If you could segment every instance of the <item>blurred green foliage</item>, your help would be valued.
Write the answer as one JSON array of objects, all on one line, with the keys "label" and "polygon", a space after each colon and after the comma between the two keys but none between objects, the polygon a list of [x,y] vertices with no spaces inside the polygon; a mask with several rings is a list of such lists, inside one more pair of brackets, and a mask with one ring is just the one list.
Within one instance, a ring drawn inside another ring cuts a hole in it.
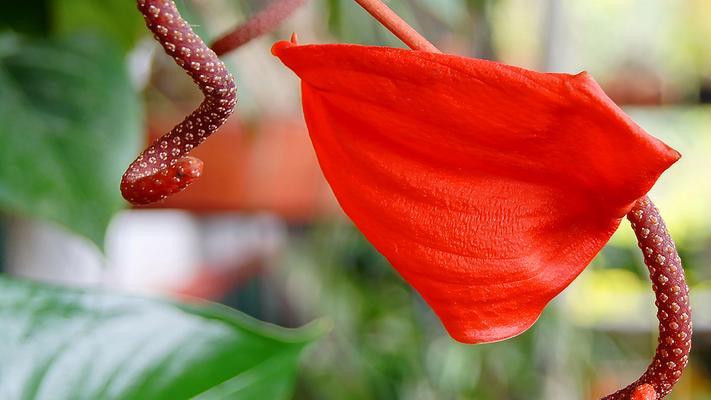
[{"label": "blurred green foliage", "polygon": [[112,43],[97,36],[75,36],[59,39],[27,39],[11,33],[0,35],[0,120],[4,121],[0,129],[0,207],[11,212],[55,221],[85,236],[102,249],[107,225],[115,212],[124,206],[117,188],[123,170],[137,149],[142,117],[140,101],[128,78],[122,54]]},{"label": "blurred green foliage", "polygon": [[0,118],[3,122],[0,131],[0,210],[59,223],[93,241],[99,248],[103,248],[106,227],[115,212],[124,207],[118,188],[122,171],[137,151],[143,132],[141,101],[129,78],[125,56],[143,31],[143,22],[133,3],[120,0],[101,1],[81,0],[11,2],[2,6],[0,25]]}]

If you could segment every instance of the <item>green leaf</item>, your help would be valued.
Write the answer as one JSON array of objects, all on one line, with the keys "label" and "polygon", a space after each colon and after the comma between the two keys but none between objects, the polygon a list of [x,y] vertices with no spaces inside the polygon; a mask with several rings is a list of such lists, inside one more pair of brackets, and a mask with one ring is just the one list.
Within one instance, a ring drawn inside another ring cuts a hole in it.
[{"label": "green leaf", "polygon": [[85,236],[102,248],[106,228],[113,214],[124,206],[118,189],[122,172],[137,152],[142,130],[141,103],[128,78],[122,53],[114,47],[94,36],[51,41],[29,41],[12,34],[0,35],[0,159],[0,209],[57,222]]},{"label": "green leaf", "polygon": [[52,4],[54,24],[54,30],[60,34],[88,33],[103,35],[113,40],[124,50],[130,50],[138,39],[147,33],[143,19],[137,8],[135,1],[127,0],[54,0]]},{"label": "green leaf", "polygon": [[235,311],[219,305],[188,305],[154,299],[148,299],[88,290],[63,288],[0,277],[0,398],[22,400],[145,399],[149,400],[210,399],[274,400],[287,398],[291,392],[299,355],[305,345],[314,340],[323,330],[319,323],[297,330],[280,328],[253,320]]}]

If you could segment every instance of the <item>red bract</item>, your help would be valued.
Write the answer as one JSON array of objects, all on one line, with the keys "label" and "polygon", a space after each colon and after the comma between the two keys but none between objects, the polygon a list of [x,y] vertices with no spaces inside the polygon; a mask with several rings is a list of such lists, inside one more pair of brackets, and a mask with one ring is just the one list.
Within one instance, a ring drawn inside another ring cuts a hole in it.
[{"label": "red bract", "polygon": [[299,45],[280,41],[272,51],[302,79],[304,114],[321,167],[343,209],[371,242],[418,291],[440,317],[452,337],[467,344],[502,340],[523,332],[535,322],[545,305],[577,276],[606,243],[632,205],[650,189],[660,174],[680,157],[678,153],[637,126],[604,93],[588,74],[545,74],[487,61],[418,51],[351,45]]}]

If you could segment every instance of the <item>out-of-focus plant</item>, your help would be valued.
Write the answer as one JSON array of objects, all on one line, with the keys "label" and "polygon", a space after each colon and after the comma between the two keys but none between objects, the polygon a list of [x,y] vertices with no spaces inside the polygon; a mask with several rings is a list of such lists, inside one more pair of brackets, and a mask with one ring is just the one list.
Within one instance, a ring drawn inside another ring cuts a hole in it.
[{"label": "out-of-focus plant", "polygon": [[[134,154],[143,136],[141,99],[129,76],[127,55],[144,32],[143,23],[133,1],[53,1],[15,2],[0,7],[0,137],[0,211],[55,222],[91,240],[101,250],[106,229],[112,216],[126,205],[117,189],[123,170]],[[319,326],[293,331],[250,320],[233,310],[214,305],[193,305],[123,296],[119,294],[63,288],[0,277],[0,399],[166,399],[197,398],[284,399],[291,395],[294,374],[301,350],[324,330]]]},{"label": "out-of-focus plant", "polygon": [[[113,0],[101,4],[90,1],[54,1],[34,2],[33,7],[25,7],[23,2],[14,2],[9,6],[23,23],[20,30],[11,20],[0,27],[0,118],[3,122],[0,129],[0,210],[57,222],[93,241],[99,248],[103,248],[105,231],[111,217],[125,205],[115,190],[122,168],[138,146],[142,130],[141,102],[129,79],[126,63],[126,51],[136,39],[135,22],[141,22],[131,3]],[[30,31],[36,39],[12,31]]]}]

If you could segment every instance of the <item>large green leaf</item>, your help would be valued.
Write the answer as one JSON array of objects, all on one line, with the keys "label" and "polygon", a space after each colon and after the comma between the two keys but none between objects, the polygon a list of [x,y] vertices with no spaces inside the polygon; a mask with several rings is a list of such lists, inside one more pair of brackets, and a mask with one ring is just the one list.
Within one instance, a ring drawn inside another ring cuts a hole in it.
[{"label": "large green leaf", "polygon": [[27,41],[10,33],[0,36],[0,209],[59,222],[102,246],[106,227],[113,214],[124,206],[118,188],[122,171],[136,154],[142,130],[140,101],[127,76],[122,52],[95,36],[49,41]]},{"label": "large green leaf", "polygon": [[317,324],[302,330],[289,330],[260,323],[230,309],[217,305],[188,305],[154,299],[147,299],[87,290],[63,288],[0,277],[0,398],[19,400],[96,400],[109,399],[176,400],[192,398],[202,399],[278,400],[290,396],[299,355],[304,346],[317,337],[323,329]]}]

